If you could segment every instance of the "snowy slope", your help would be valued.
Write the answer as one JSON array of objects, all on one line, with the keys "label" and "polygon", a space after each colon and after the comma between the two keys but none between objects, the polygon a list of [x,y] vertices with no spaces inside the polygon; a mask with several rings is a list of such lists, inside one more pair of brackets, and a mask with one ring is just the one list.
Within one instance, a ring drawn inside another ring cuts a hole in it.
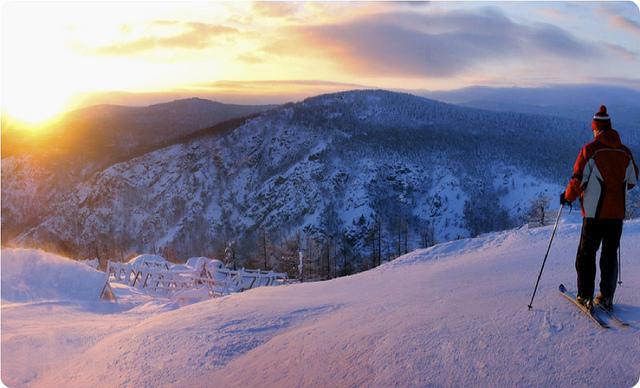
[{"label": "snowy slope", "polygon": [[2,251],[2,281],[1,288],[3,301],[19,302],[84,300],[93,302],[98,297],[106,279],[105,273],[97,271],[83,263],[69,260],[61,261],[58,256],[41,251],[25,249],[13,249]]},{"label": "snowy slope", "polygon": [[[551,227],[514,230],[441,244],[428,249],[415,251],[377,269],[331,281],[258,289],[168,311],[167,306],[147,302],[122,312],[102,313],[82,306],[17,304],[2,305],[2,379],[9,386],[298,386],[518,386],[593,386],[630,387],[640,378],[640,264],[633,255],[640,250],[640,220],[626,223],[622,244],[623,284],[616,295],[620,310],[635,327],[601,330],[579,313],[570,303],[558,296],[557,287],[560,282],[575,288],[573,261],[581,225],[567,221],[560,225],[532,312],[526,308],[550,233]],[[11,251],[3,250],[3,261]]]}]

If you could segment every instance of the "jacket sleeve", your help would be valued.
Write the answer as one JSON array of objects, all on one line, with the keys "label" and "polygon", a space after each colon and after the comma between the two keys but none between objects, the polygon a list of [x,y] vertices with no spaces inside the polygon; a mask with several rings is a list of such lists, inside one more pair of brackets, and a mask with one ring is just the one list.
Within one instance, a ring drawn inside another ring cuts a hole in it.
[{"label": "jacket sleeve", "polygon": [[569,202],[573,202],[579,197],[583,190],[582,184],[583,174],[586,165],[588,160],[586,146],[581,149],[581,150],[574,164],[573,173],[570,181],[566,188],[565,193],[565,197]]},{"label": "jacket sleeve", "polygon": [[629,190],[633,188],[637,183],[638,179],[638,168],[630,151],[629,150],[630,160],[630,161],[626,174],[627,189]]}]

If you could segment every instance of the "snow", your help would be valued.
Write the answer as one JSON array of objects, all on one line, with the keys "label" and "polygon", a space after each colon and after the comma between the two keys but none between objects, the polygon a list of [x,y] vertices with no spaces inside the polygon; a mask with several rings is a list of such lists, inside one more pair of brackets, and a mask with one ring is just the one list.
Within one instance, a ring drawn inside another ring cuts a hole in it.
[{"label": "snow", "polygon": [[200,289],[195,289],[181,290],[175,293],[170,296],[171,300],[177,303],[182,306],[199,302],[207,300],[211,298],[210,291],[205,288],[198,288]]},{"label": "snow", "polygon": [[531,201],[541,197],[545,197],[549,199],[551,203],[556,203],[560,193],[564,191],[564,187],[555,183],[545,182],[542,178],[532,176],[523,171],[512,166],[501,165],[493,168],[497,172],[494,178],[494,188],[505,193],[500,200],[501,206],[509,211],[512,216],[522,218],[531,207]]},{"label": "snow", "polygon": [[164,258],[162,256],[150,254],[143,254],[135,257],[130,260],[127,264],[131,265],[134,268],[138,269],[144,266],[148,266],[161,267],[169,268],[170,263]]},{"label": "snow", "polygon": [[94,269],[98,269],[100,263],[98,258],[92,258],[88,259],[84,259],[79,261],[84,264],[89,266]]},{"label": "snow", "polygon": [[81,262],[63,259],[58,256],[41,251],[24,249],[16,249],[6,250],[2,249],[2,279],[1,286],[3,302],[66,301],[91,301],[97,299],[106,280],[106,275]]},{"label": "snow", "polygon": [[[434,224],[435,237],[436,241],[447,241],[458,236],[468,236],[469,232],[462,227],[459,220],[464,220],[464,210],[465,204],[470,198],[464,191],[460,190],[460,181],[452,171],[442,168],[437,171],[434,177],[434,183],[429,195],[424,198],[433,199],[426,204],[422,204],[420,210],[424,215],[425,219],[432,219]],[[437,197],[437,201],[433,200]]]},{"label": "snow", "polygon": [[192,269],[196,269],[200,268],[211,260],[212,259],[210,259],[206,257],[192,257],[187,260],[185,264],[188,267]]},{"label": "snow", "polygon": [[31,272],[10,269],[34,264],[48,267],[29,280],[31,289],[53,289],[61,297],[91,300],[92,290],[76,286],[69,294],[49,285],[50,273],[94,274],[90,267],[37,251],[3,249],[2,256],[2,381],[9,386],[49,387],[54,386],[371,386],[593,386],[632,387],[640,376],[640,264],[634,257],[640,249],[640,219],[626,223],[622,242],[623,282],[616,295],[620,312],[634,325],[628,328],[599,329],[556,292],[560,282],[575,290],[574,257],[581,227],[570,218],[560,224],[531,312],[527,307],[552,227],[524,228],[449,242],[413,252],[373,270],[329,281],[262,288],[179,307],[180,303],[161,303],[142,299],[133,308],[105,311],[85,305],[59,303],[51,305],[33,304],[4,292],[29,279]]}]

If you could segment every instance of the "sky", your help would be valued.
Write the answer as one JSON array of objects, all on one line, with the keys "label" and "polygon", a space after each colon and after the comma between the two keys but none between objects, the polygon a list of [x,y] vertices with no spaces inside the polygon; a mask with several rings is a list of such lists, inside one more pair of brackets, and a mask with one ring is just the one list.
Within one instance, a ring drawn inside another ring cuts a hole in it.
[{"label": "sky", "polygon": [[365,88],[445,90],[475,85],[536,87],[553,84],[605,84],[640,88],[640,11],[634,2],[155,2],[28,2],[16,1],[2,4],[2,114],[35,123],[70,109],[98,103],[141,105],[195,96],[235,103],[280,103],[330,91]]}]

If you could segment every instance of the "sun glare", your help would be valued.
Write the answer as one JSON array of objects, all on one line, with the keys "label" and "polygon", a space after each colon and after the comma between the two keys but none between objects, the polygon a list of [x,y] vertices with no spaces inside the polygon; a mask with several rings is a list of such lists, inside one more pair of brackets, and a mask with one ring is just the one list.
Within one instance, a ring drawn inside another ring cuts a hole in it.
[{"label": "sun glare", "polygon": [[68,98],[64,93],[56,93],[46,89],[42,89],[31,95],[27,93],[20,95],[12,95],[10,100],[5,101],[4,111],[3,114],[31,125],[41,125],[52,119],[64,111],[67,106]]},{"label": "sun glare", "polygon": [[148,4],[127,5],[126,9],[104,3],[97,3],[90,5],[78,3],[73,5],[74,13],[54,5],[45,3],[11,3],[3,7],[3,31],[2,52],[3,64],[2,101],[2,114],[25,123],[40,125],[69,109],[77,108],[82,95],[121,90],[131,93],[137,93],[171,89],[181,85],[202,82],[203,75],[213,78],[224,69],[222,55],[213,55],[216,59],[215,67],[203,59],[210,55],[201,50],[150,50],[139,55],[102,55],[94,50],[98,48],[138,39],[148,39],[147,35],[135,36],[136,29],[144,29],[154,20],[167,20],[175,16],[175,5],[156,6],[151,13]]}]

